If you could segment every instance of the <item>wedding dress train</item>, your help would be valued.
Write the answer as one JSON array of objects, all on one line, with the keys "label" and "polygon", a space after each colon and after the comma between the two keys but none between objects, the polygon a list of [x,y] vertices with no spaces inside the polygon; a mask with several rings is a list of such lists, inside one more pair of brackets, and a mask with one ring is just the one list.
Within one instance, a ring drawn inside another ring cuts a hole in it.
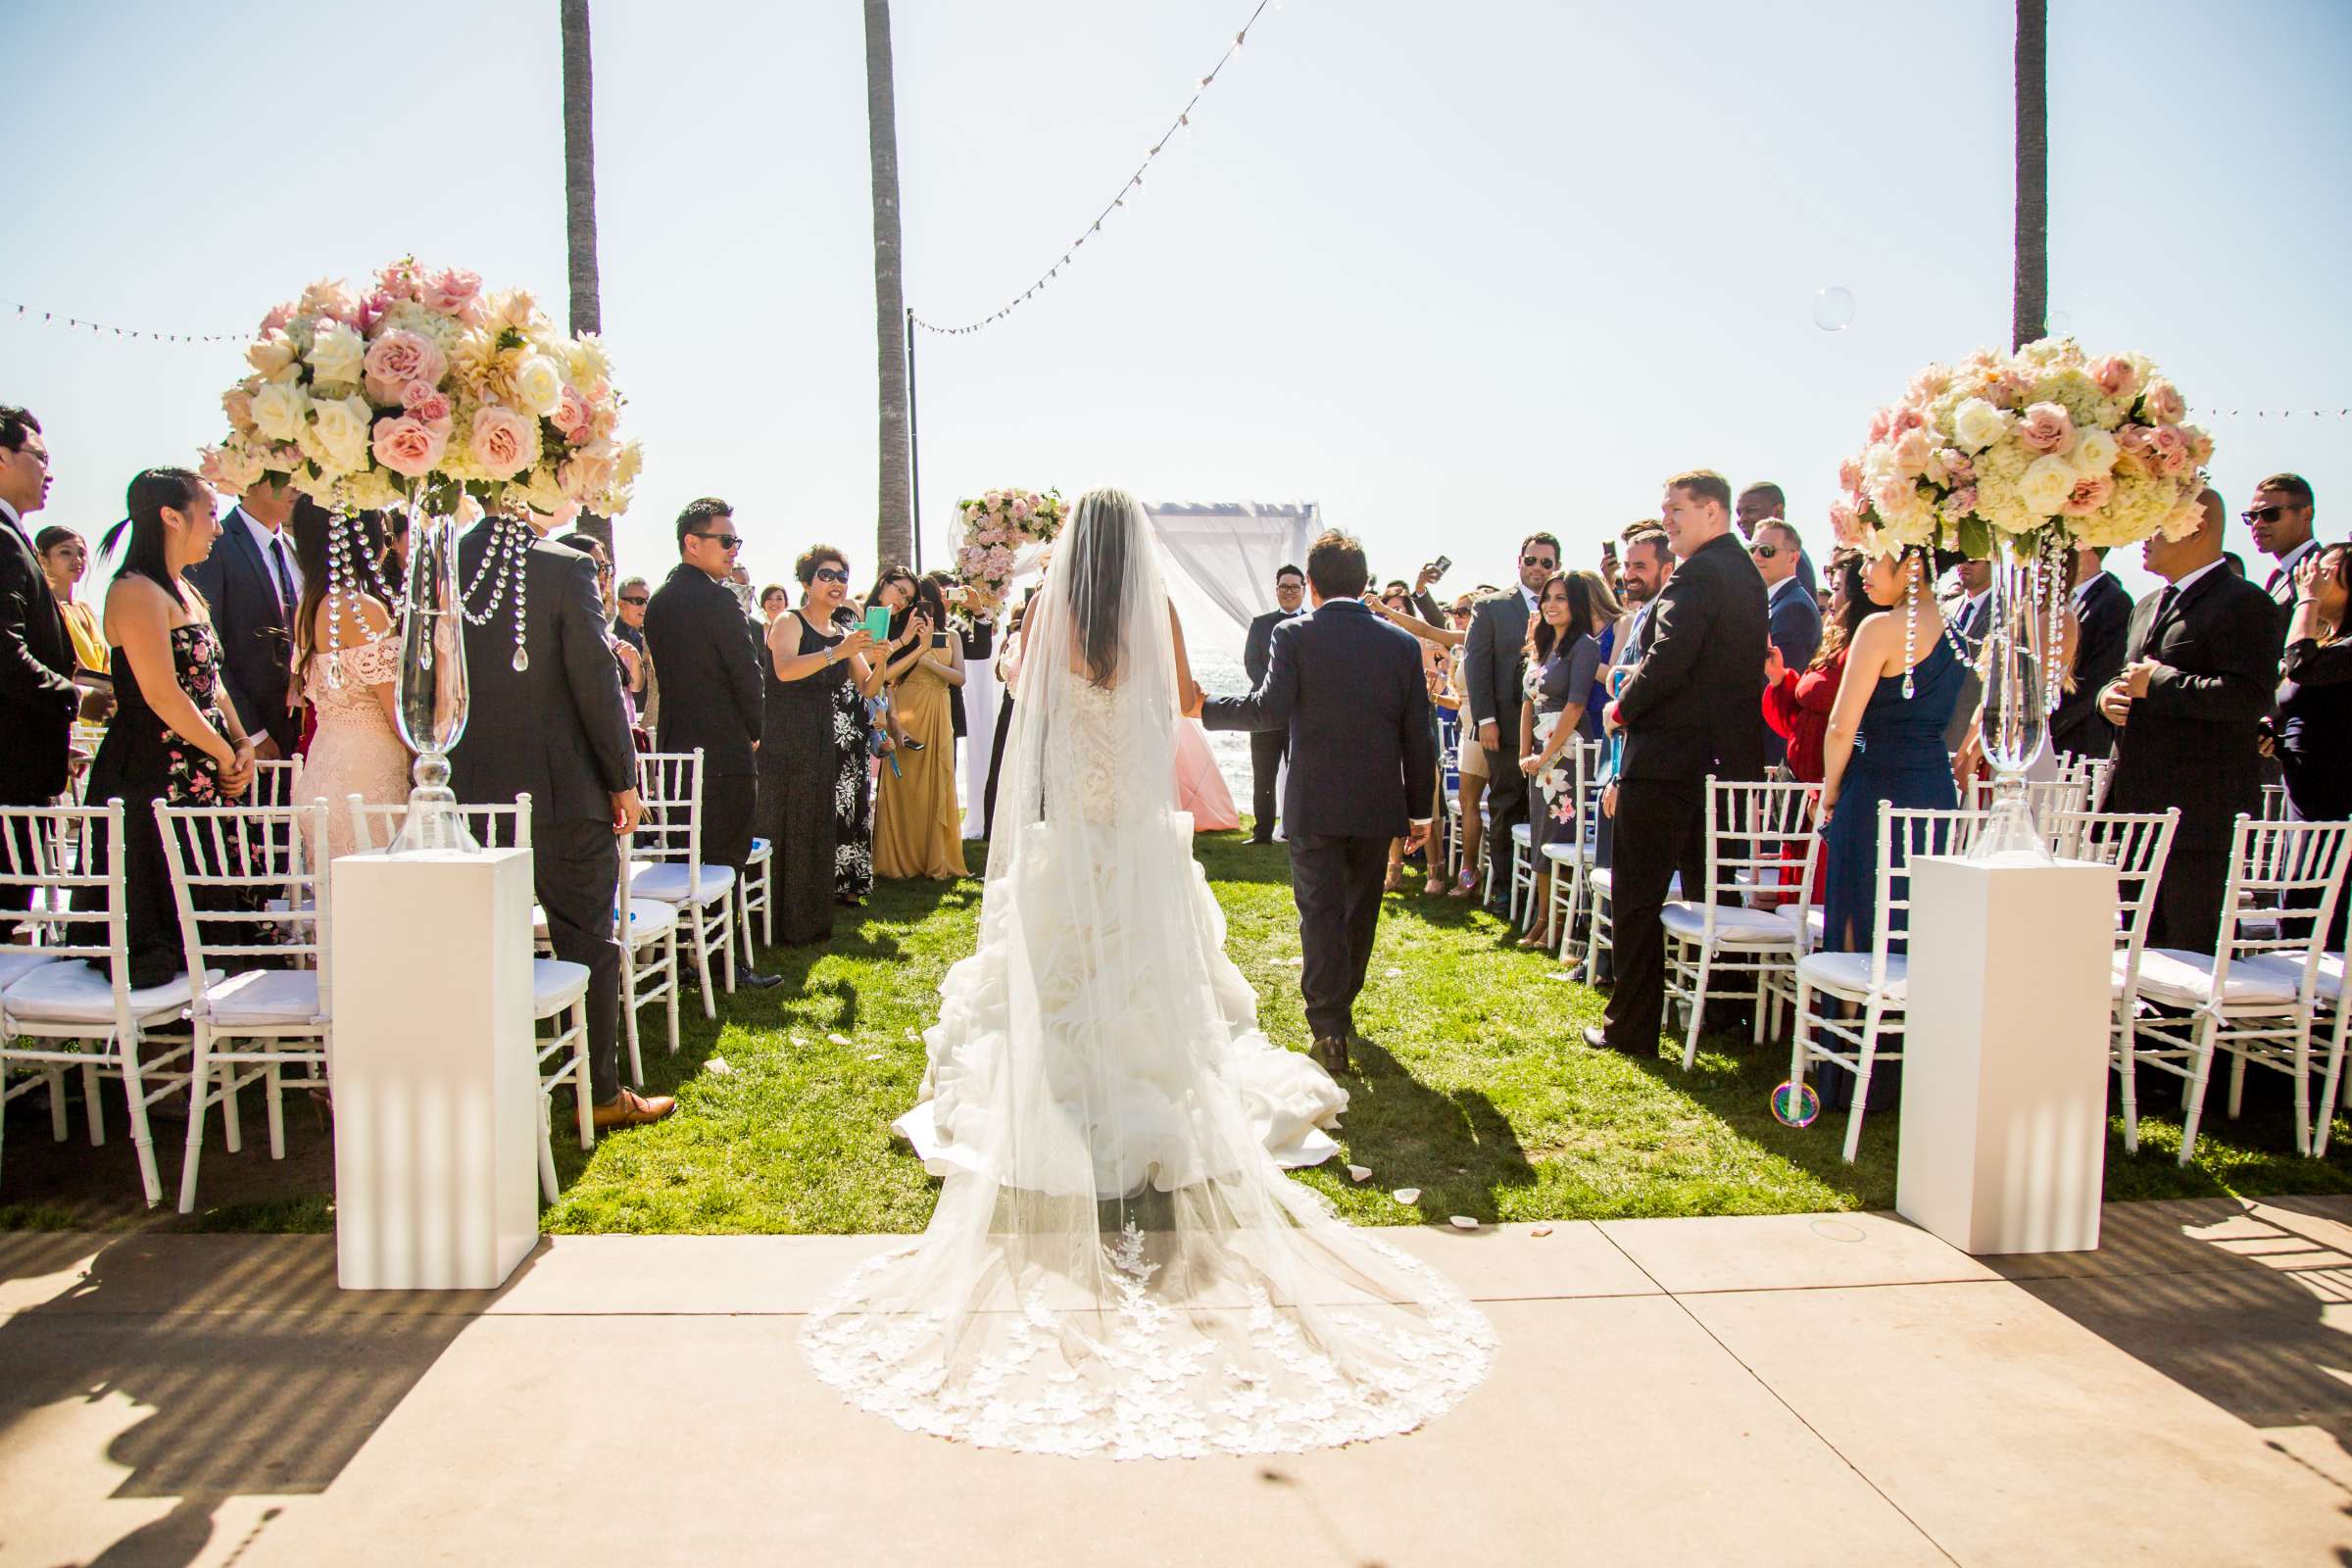
[{"label": "wedding dress train", "polygon": [[1347,1099],[1309,1059],[1275,1048],[1254,1028],[1255,997],[1223,953],[1224,921],[1191,854],[1191,822],[1171,803],[1176,669],[1166,601],[1133,502],[1100,491],[1082,500],[1045,589],[1031,607],[1029,639],[1004,766],[977,950],[946,977],[922,1103],[901,1123],[944,1185],[926,1232],[855,1269],[812,1312],[801,1344],[812,1371],[855,1402],[908,1429],[992,1446],[1124,1458],[1291,1451],[1405,1432],[1457,1403],[1486,1373],[1494,1341],[1484,1316],[1444,1277],[1381,1240],[1343,1224],[1319,1193],[1283,1175],[1276,1158],[1305,1154]]}]

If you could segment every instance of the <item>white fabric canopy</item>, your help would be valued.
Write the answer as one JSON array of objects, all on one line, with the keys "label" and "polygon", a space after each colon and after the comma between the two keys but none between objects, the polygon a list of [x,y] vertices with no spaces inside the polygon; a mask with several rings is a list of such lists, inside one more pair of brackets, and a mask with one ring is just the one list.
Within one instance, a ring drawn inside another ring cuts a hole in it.
[{"label": "white fabric canopy", "polygon": [[1242,503],[1202,504],[1162,502],[1144,506],[1164,562],[1243,629],[1255,615],[1274,609],[1273,577],[1285,563],[1302,566],[1308,544],[1325,529],[1317,503],[1283,504]]}]

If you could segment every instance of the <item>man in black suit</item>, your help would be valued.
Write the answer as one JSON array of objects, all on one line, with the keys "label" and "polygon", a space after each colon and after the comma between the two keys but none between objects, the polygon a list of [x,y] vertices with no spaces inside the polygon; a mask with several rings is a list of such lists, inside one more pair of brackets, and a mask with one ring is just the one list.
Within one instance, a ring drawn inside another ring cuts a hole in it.
[{"label": "man in black suit", "polygon": [[[78,709],[79,693],[72,677],[75,664],[67,628],[24,519],[44,505],[51,479],[45,437],[35,416],[21,407],[0,405],[0,807],[40,807],[52,804],[68,784],[72,723]],[[7,941],[16,927],[6,914],[28,907],[30,885],[0,886],[0,941]],[[29,833],[18,833],[13,869],[28,869],[33,865]]]},{"label": "man in black suit", "polygon": [[2316,512],[2312,487],[2298,474],[2283,471],[2263,480],[2256,490],[2243,516],[2259,549],[2277,563],[2265,581],[2266,591],[2279,610],[2279,631],[2282,638],[2296,596],[2293,573],[2303,559],[2318,547],[2314,534]]},{"label": "man in black suit", "polygon": [[[1817,601],[1798,576],[1797,565],[1803,555],[1801,539],[1791,524],[1774,518],[1757,524],[1748,551],[1767,589],[1769,642],[1779,650],[1788,668],[1801,671],[1810,665],[1822,638],[1822,619]],[[1769,766],[1786,760],[1787,742],[1767,725],[1763,726],[1763,760]]]},{"label": "man in black suit", "polygon": [[291,628],[298,614],[303,584],[288,524],[297,501],[296,493],[283,481],[266,480],[248,488],[220,523],[220,535],[208,559],[186,568],[184,578],[206,598],[221,651],[221,683],[248,732],[256,737],[258,758],[293,758],[302,730],[300,711],[290,706]]},{"label": "man in black suit", "polygon": [[1527,779],[1518,766],[1516,722],[1524,697],[1522,685],[1527,628],[1543,584],[1557,568],[1562,556],[1556,537],[1546,531],[1526,536],[1519,549],[1516,587],[1490,596],[1475,605],[1464,648],[1463,680],[1477,742],[1485,753],[1490,771],[1485,797],[1488,808],[1490,858],[1498,869],[1493,881],[1490,909],[1507,920],[1509,909],[1508,877],[1498,870],[1507,863],[1513,848],[1512,828],[1528,819]]},{"label": "man in black suit", "polygon": [[1616,979],[1604,1026],[1586,1029],[1587,1044],[1652,1057],[1659,1044],[1664,996],[1662,909],[1674,873],[1682,873],[1686,899],[1704,897],[1704,780],[1752,780],[1762,773],[1762,737],[1757,722],[1768,634],[1765,586],[1732,530],[1730,488],[1720,474],[1695,469],[1669,480],[1664,497],[1663,525],[1680,565],[1654,602],[1642,631],[1639,663],[1608,710],[1608,722],[1625,737],[1614,788],[1613,956]]},{"label": "man in black suit", "polygon": [[1360,601],[1369,573],[1361,544],[1346,534],[1328,531],[1309,550],[1306,573],[1316,609],[1277,625],[1270,639],[1268,670],[1250,697],[1204,700],[1198,712],[1208,729],[1287,732],[1291,760],[1282,810],[1303,950],[1301,988],[1316,1059],[1331,1072],[1348,1072],[1353,1002],[1362,987],[1376,931],[1390,843],[1402,836],[1414,848],[1427,841],[1430,819],[1413,817],[1408,802],[1427,799],[1436,760],[1421,655],[1413,637],[1382,619]]},{"label": "man in black suit", "polygon": [[2074,665],[2074,690],[2063,692],[2049,723],[2052,747],[2084,758],[2107,758],[2113,749],[2115,729],[2099,711],[2100,695],[2122,670],[2130,643],[2132,598],[2112,573],[2103,569],[2107,547],[2081,547],[2072,555],[2073,602],[2080,627]]},{"label": "man in black suit", "polygon": [[535,899],[546,912],[555,956],[588,967],[587,1027],[595,1125],[608,1128],[658,1121],[675,1109],[671,1098],[638,1096],[618,1083],[622,949],[614,938],[614,896],[620,868],[618,842],[643,815],[627,701],[609,648],[593,561],[562,544],[537,539],[526,523],[493,516],[476,524],[458,543],[461,583],[473,582],[491,552],[511,561],[525,605],[526,669],[515,670],[512,610],[464,627],[471,716],[451,758],[453,791],[467,804],[500,805],[529,793]]},{"label": "man in black suit", "polygon": [[[1306,588],[1304,572],[1298,565],[1285,564],[1276,573],[1274,589],[1279,609],[1254,616],[1247,632],[1244,653],[1245,671],[1253,691],[1263,684],[1269,669],[1271,641],[1276,626],[1300,613]],[[1272,844],[1277,811],[1277,785],[1281,766],[1289,752],[1288,730],[1263,730],[1250,732],[1253,822],[1250,843]]]},{"label": "man in black suit", "polygon": [[2196,532],[2178,541],[2152,534],[2143,545],[2143,564],[2169,586],[2139,602],[2130,618],[2129,664],[2101,693],[2100,710],[2116,729],[2115,760],[2103,808],[2113,811],[2181,810],[2151,920],[2148,946],[2211,954],[2215,950],[2236,814],[2260,815],[2263,778],[2259,726],[2272,710],[2282,634],[2278,607],[2263,590],[2228,571],[2221,561],[2226,510],[2210,488],[2199,497],[2204,519]]},{"label": "man in black suit", "polygon": [[[1735,505],[1734,519],[1742,540],[1752,540],[1760,526],[1767,521],[1786,521],[1786,497],[1781,485],[1771,481],[1758,481],[1741,490]],[[1795,572],[1807,595],[1818,596],[1819,587],[1815,565],[1802,548],[1800,539]]]}]

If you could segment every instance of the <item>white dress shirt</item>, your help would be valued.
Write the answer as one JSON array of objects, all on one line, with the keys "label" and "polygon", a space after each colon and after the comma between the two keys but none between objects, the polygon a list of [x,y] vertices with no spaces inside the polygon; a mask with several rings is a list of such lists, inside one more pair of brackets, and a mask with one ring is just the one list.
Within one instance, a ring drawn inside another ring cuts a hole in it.
[{"label": "white dress shirt", "polygon": [[2305,556],[2318,548],[2317,536],[2308,538],[2284,556],[2278,559],[2277,566],[2266,583],[2266,590],[2281,583],[2291,584],[2294,569]]},{"label": "white dress shirt", "polygon": [[[269,580],[273,593],[279,597],[282,619],[291,626],[297,612],[304,584],[303,574],[296,562],[290,534],[283,526],[273,532],[239,506],[236,514],[250,534],[262,559],[264,574]],[[271,556],[273,545],[282,551],[288,578],[292,583],[295,600],[290,603],[284,600]]]}]

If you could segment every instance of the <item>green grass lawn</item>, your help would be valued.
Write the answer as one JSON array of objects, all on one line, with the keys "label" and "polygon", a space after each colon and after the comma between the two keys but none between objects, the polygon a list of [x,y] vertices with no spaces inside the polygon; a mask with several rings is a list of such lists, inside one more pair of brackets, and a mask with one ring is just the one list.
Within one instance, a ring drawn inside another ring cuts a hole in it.
[{"label": "green grass lawn", "polygon": [[[1674,1055],[1642,1062],[1573,1043],[1601,1007],[1597,992],[1554,978],[1550,959],[1510,946],[1497,921],[1455,901],[1391,896],[1362,1001],[1344,1158],[1375,1173],[1357,1186],[1339,1161],[1299,1174],[1359,1224],[1781,1212],[1892,1206],[1897,1115],[1872,1116],[1855,1165],[1838,1159],[1844,1124],[1836,1113],[1801,1131],[1775,1121],[1767,1100],[1788,1069],[1786,1046],[1751,1047],[1743,1034],[1707,1040],[1689,1075]],[[919,1231],[937,1189],[887,1126],[915,1097],[940,977],[973,946],[981,885],[887,884],[827,949],[775,951],[763,960],[786,977],[780,989],[722,998],[715,1026],[689,1001],[681,1054],[663,1054],[657,1011],[646,1014],[648,1086],[681,1101],[669,1122],[603,1140],[593,1155],[559,1140],[563,1199],[544,1213],[549,1232],[853,1233]],[[314,1230],[331,1227],[331,1161],[324,1128],[306,1111],[289,1111],[290,1158],[271,1163],[249,1109],[246,1151],[227,1155],[215,1129],[204,1166],[205,1211],[188,1219],[141,1210],[118,1107],[108,1148],[52,1144],[38,1095],[11,1106],[0,1172],[0,1227],[158,1226],[244,1230]],[[2285,1081],[2254,1074],[2240,1119],[2228,1119],[2218,1072],[2197,1161],[2180,1169],[2177,1098],[2160,1082],[2136,1156],[2112,1133],[2106,1190],[2113,1199],[2352,1192],[2352,1165],[2295,1156]],[[1297,989],[1298,944],[1284,852],[1228,835],[1202,836],[1197,848],[1230,922],[1229,952],[1261,995],[1261,1022],[1278,1045],[1303,1050],[1308,1040]],[[175,1190],[181,1123],[162,1123],[157,1140],[167,1193]],[[1421,1189],[1411,1206],[1389,1196],[1397,1188]]]}]

